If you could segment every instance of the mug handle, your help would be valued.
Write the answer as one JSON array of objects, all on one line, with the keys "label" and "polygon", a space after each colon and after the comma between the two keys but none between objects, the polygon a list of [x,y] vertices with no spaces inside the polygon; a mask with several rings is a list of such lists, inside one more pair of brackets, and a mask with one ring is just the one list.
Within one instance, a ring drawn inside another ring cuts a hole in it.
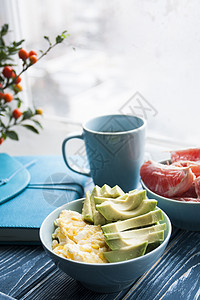
[{"label": "mug handle", "polygon": [[73,169],[68,162],[66,154],[65,149],[66,144],[70,139],[77,138],[84,140],[83,133],[81,134],[74,134],[70,135],[63,141],[62,146],[62,152],[65,163],[69,169],[76,173],[90,177],[91,175],[91,173],[89,172],[83,172]]}]

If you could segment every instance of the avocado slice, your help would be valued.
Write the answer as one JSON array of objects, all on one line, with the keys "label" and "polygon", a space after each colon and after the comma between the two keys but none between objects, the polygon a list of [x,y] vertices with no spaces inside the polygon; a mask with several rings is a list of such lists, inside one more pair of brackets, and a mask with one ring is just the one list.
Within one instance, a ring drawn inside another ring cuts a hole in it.
[{"label": "avocado slice", "polygon": [[117,185],[112,188],[109,185],[105,184],[100,188],[101,192],[101,195],[104,197],[112,198],[116,198],[120,196],[123,196],[125,194],[121,188]]},{"label": "avocado slice", "polygon": [[88,191],[87,190],[86,195],[83,205],[82,214],[84,220],[89,222],[92,223],[93,223],[94,219],[93,221],[93,216],[91,204],[90,198],[91,196],[90,191]]},{"label": "avocado slice", "polygon": [[137,190],[135,189],[132,190],[128,192],[129,194],[135,192]]},{"label": "avocado slice", "polygon": [[111,193],[110,195],[111,189],[111,187],[109,185],[105,184],[104,184],[101,189],[100,192],[101,190],[101,195],[104,197],[110,197]]},{"label": "avocado slice", "polygon": [[114,205],[115,203],[115,208],[118,210],[126,211],[130,211],[135,209],[141,205],[142,201],[146,199],[146,191],[144,190],[129,194],[127,198],[124,200],[120,200],[124,202],[120,203],[116,203],[113,201]]},{"label": "avocado slice", "polygon": [[111,263],[116,262],[124,261],[128,260],[144,255],[147,247],[148,243],[146,240],[145,242],[141,242],[136,245],[133,245],[122,248],[120,250],[116,250],[105,252],[103,253],[105,258],[107,259],[107,261]]},{"label": "avocado slice", "polygon": [[136,239],[147,235],[151,233],[156,232],[163,230],[166,230],[166,223],[161,224],[153,225],[151,226],[138,229],[129,230],[121,232],[108,233],[104,233],[105,236],[107,240],[118,239],[131,239],[135,238]]},{"label": "avocado slice", "polygon": [[122,196],[123,198],[123,199],[120,197],[114,199],[110,198],[100,197],[94,197],[95,205],[100,204],[101,204],[106,201],[110,201],[115,204],[119,205],[118,208],[118,209],[125,210],[130,210],[134,209],[139,206],[144,199],[146,199],[146,191],[144,190],[140,191],[136,191],[132,193],[128,193]]},{"label": "avocado slice", "polygon": [[162,220],[163,220],[163,215],[161,210],[160,209],[156,209],[156,210],[150,212],[137,217],[128,219],[123,221],[119,221],[112,223],[107,224],[101,227],[103,231],[104,234],[109,233],[119,232],[124,231],[129,229],[138,228],[154,224]]},{"label": "avocado slice", "polygon": [[112,221],[123,220],[135,217],[149,212],[155,209],[157,204],[157,201],[155,200],[143,200],[141,204],[135,209],[130,211],[125,211],[118,209],[117,205],[112,203],[110,202],[112,201],[107,201],[101,204],[96,205],[96,209],[103,215],[106,220]]},{"label": "avocado slice", "polygon": [[123,190],[117,185],[115,186],[112,188],[111,187],[110,193],[110,197],[115,198],[122,196],[125,194]]},{"label": "avocado slice", "polygon": [[96,210],[94,199],[95,196],[101,196],[101,188],[97,185],[96,185],[93,190],[91,194],[90,200],[91,202],[91,206],[92,210],[93,218],[94,225],[103,225],[107,222],[106,221],[102,214]]},{"label": "avocado slice", "polygon": [[136,192],[139,191],[135,189],[130,191],[129,192],[122,195],[112,200],[118,200],[116,201],[121,200],[125,200],[129,194],[131,194]]},{"label": "avocado slice", "polygon": [[119,204],[123,204],[126,199],[128,198],[128,194],[124,194],[126,195],[123,195],[123,199],[121,199],[121,197],[114,198],[104,197],[96,197],[95,195],[94,199],[95,205],[100,204],[101,204],[106,201],[112,201],[112,203]]},{"label": "avocado slice", "polygon": [[106,238],[106,242],[110,249],[115,250],[122,249],[120,248],[126,247],[132,245],[137,245],[140,241],[141,243],[147,241],[148,243],[148,244],[164,240],[164,230],[162,230],[160,231],[155,232],[144,234],[146,235],[142,235],[136,238],[130,238],[126,239],[121,238],[108,240]]},{"label": "avocado slice", "polygon": [[146,249],[145,254],[149,253],[150,252],[156,248],[162,243],[158,241],[158,242],[153,243],[149,244],[148,245]]}]

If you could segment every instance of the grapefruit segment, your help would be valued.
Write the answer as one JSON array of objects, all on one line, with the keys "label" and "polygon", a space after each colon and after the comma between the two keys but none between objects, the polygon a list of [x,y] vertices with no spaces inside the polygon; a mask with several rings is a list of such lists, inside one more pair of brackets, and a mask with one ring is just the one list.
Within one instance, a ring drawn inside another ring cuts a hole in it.
[{"label": "grapefruit segment", "polygon": [[167,197],[180,196],[190,188],[192,184],[195,177],[189,167],[179,167],[171,165],[166,165],[149,160],[142,165],[140,170],[140,174],[141,178],[146,186],[152,191],[162,196]]},{"label": "grapefruit segment", "polygon": [[[198,177],[194,180],[195,190],[196,193],[198,198],[200,198],[200,176]],[[199,200],[200,202],[200,199]]]},{"label": "grapefruit segment", "polygon": [[178,161],[182,160],[193,161],[200,161],[200,148],[189,148],[191,149],[180,150],[172,151],[170,152],[171,156],[171,159],[172,163]]},{"label": "grapefruit segment", "polygon": [[172,165],[182,167],[190,167],[190,168],[196,177],[200,176],[200,161],[196,161],[180,160],[181,161],[177,161],[172,164]]},{"label": "grapefruit segment", "polygon": [[195,186],[194,181],[193,183],[189,189],[181,195],[181,198],[197,198],[197,195],[195,190]]}]

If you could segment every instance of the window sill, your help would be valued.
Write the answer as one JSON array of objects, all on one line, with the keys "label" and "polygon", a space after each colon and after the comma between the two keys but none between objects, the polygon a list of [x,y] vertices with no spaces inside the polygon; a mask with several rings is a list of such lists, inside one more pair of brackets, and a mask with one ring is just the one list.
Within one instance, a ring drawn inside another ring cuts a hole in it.
[{"label": "window sill", "polygon": [[61,120],[56,120],[44,118],[42,121],[42,124],[44,128],[39,135],[35,134],[28,130],[24,128],[18,128],[19,141],[14,141],[7,139],[0,147],[0,153],[5,152],[11,155],[61,155],[62,142],[67,135],[73,132],[81,131],[81,127],[79,124],[64,122]]}]

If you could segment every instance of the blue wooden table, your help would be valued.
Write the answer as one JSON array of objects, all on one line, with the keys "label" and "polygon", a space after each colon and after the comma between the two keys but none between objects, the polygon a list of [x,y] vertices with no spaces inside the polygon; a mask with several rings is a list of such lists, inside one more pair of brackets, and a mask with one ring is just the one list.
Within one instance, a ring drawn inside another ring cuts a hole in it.
[{"label": "blue wooden table", "polygon": [[184,231],[173,227],[172,236],[164,254],[151,269],[135,282],[130,289],[112,294],[100,294],[92,292],[86,289],[78,282],[74,280],[58,269],[46,254],[41,246],[0,245],[0,299],[15,299],[46,300],[82,300],[116,300],[120,299],[127,300],[131,299],[146,300],[156,299],[193,300],[200,299],[200,232],[192,232]]}]

